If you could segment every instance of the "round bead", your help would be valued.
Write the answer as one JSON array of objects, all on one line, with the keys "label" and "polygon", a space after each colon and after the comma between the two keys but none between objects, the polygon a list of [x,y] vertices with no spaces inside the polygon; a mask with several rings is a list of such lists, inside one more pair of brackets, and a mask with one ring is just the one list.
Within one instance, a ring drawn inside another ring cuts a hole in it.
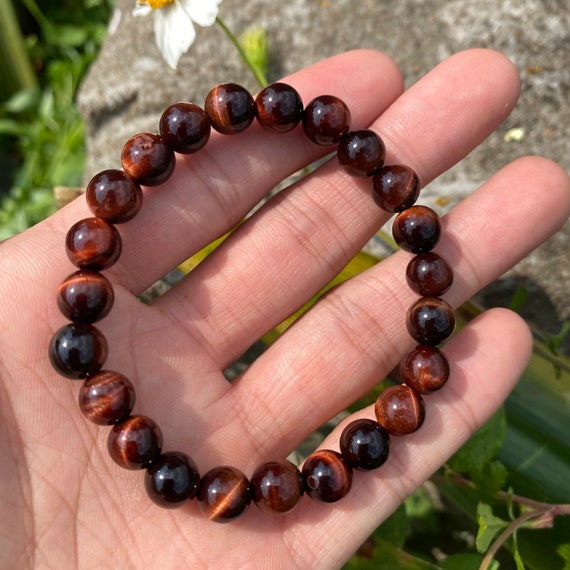
[{"label": "round bead", "polygon": [[302,123],[305,134],[310,140],[319,145],[331,145],[339,142],[342,137],[348,133],[350,126],[350,111],[344,102],[335,96],[327,95],[322,95],[312,100],[307,106],[303,115]]},{"label": "round bead", "polygon": [[98,372],[102,367],[108,355],[108,344],[102,333],[92,325],[84,323],[71,323],[60,328],[52,337],[49,347],[49,355],[50,361],[55,370],[63,376],[73,379],[81,379]]},{"label": "round bead", "polygon": [[404,435],[412,433],[421,427],[425,418],[425,406],[423,400],[419,394],[409,387],[403,384],[402,385],[389,387],[379,396],[375,404],[375,413],[379,424],[392,435]]},{"label": "round bead", "polygon": [[364,177],[372,176],[376,172],[383,166],[385,155],[385,147],[381,138],[374,132],[370,130],[359,130],[357,131],[352,131],[343,136],[339,143],[337,154],[339,162],[348,173],[353,176]]},{"label": "round bead", "polygon": [[351,487],[352,481],[352,469],[348,463],[344,461],[342,457],[338,452],[330,450],[318,450],[308,456],[303,465],[302,470],[302,474],[307,494],[310,498],[317,502],[324,503],[330,503],[335,502],[346,496]]},{"label": "round bead", "polygon": [[132,470],[147,468],[159,458],[163,442],[163,437],[159,426],[150,418],[140,415],[133,415],[115,425],[111,430],[108,437],[108,450],[111,457],[119,466]]},{"label": "round bead", "polygon": [[165,182],[173,173],[175,166],[175,156],[173,151],[162,139],[159,134],[149,133],[139,133],[130,138],[123,147],[121,157],[121,162],[124,169],[138,184],[146,186],[158,186]]},{"label": "round bead", "polygon": [[92,323],[105,317],[112,308],[114,300],[114,293],[111,282],[100,273],[86,270],[80,270],[67,277],[59,287],[56,298],[58,306],[62,314],[71,321],[78,322]]},{"label": "round bead", "polygon": [[205,110],[210,119],[212,125],[214,129],[223,134],[237,134],[247,129],[251,124],[255,117],[255,103],[252,96],[246,89],[239,85],[232,83],[226,83],[215,87],[207,94],[205,105]]},{"label": "round bead", "polygon": [[450,370],[449,362],[443,353],[436,347],[424,345],[419,345],[408,355],[400,362],[399,370],[401,381],[421,394],[428,394],[436,391],[443,387],[449,378]]},{"label": "round bead", "polygon": [[427,252],[416,256],[409,261],[406,271],[406,276],[409,287],[415,292],[423,296],[439,296],[446,292],[451,286],[453,279],[453,272],[451,268],[442,257],[435,253],[431,252]]},{"label": "round bead", "polygon": [[86,269],[94,271],[99,271],[111,267],[118,259],[121,253],[122,245],[120,234],[112,224],[100,218],[85,218],[77,222],[69,229],[66,238],[66,252],[72,263],[81,269]]},{"label": "round bead", "polygon": [[413,304],[408,311],[406,321],[407,330],[412,337],[419,343],[429,345],[435,345],[439,344],[449,337],[453,332],[455,325],[455,316],[452,307],[445,301],[436,297],[422,297]]},{"label": "round bead", "polygon": [[296,506],[304,492],[302,475],[295,465],[288,460],[282,461],[273,461],[262,464],[255,471],[251,478],[251,489],[253,502],[259,509],[268,514],[277,515],[289,512]]},{"label": "round bead", "polygon": [[196,466],[192,459],[182,452],[169,452],[160,456],[147,470],[145,474],[145,487],[149,496],[154,503],[164,508],[174,509],[184,505],[196,496],[200,477]]},{"label": "round bead", "polygon": [[384,464],[388,457],[390,446],[390,437],[388,432],[380,425],[376,422],[370,419],[359,419],[352,422],[346,426],[341,435],[339,443],[342,457],[351,467],[361,470],[370,470],[375,469]]},{"label": "round bead", "polygon": [[135,390],[131,381],[118,372],[108,371],[101,371],[85,380],[79,392],[78,399],[80,410],[87,419],[98,425],[112,425],[125,419],[130,415],[135,403]]},{"label": "round bead", "polygon": [[141,208],[143,199],[142,191],[139,185],[122,170],[109,169],[96,174],[89,182],[86,189],[86,200],[89,207],[95,216],[105,219],[113,223],[123,223],[133,218]]},{"label": "round bead", "polygon": [[429,207],[420,205],[415,205],[403,211],[396,216],[393,225],[393,235],[394,239],[401,249],[417,254],[430,251],[438,242],[441,232],[441,222],[437,213]]},{"label": "round bead", "polygon": [[284,83],[274,83],[264,88],[257,96],[255,100],[257,121],[264,129],[278,133],[282,133],[290,131],[296,127],[301,120],[303,111],[303,104],[300,96],[294,88]]},{"label": "round bead", "polygon": [[168,107],[161,116],[159,124],[160,134],[164,142],[175,151],[182,154],[190,154],[198,151],[204,147],[209,140],[211,129],[209,117],[205,111],[195,104],[183,102],[179,102]]},{"label": "round bead", "polygon": [[232,521],[244,513],[247,509],[251,501],[250,484],[244,474],[238,469],[226,466],[212,468],[202,478],[198,488],[197,499],[200,509],[207,518],[213,521],[223,523]]},{"label": "round bead", "polygon": [[375,203],[381,208],[391,213],[395,213],[403,211],[412,206],[418,198],[420,191],[420,184],[419,179],[415,172],[409,167],[402,165],[385,165],[373,176],[372,193],[372,197]]}]

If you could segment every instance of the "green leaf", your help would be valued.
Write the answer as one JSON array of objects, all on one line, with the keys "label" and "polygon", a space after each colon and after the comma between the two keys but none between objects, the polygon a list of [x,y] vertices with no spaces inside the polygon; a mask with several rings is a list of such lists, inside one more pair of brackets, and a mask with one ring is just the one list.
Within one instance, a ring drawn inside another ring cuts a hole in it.
[{"label": "green leaf", "polygon": [[479,528],[476,539],[476,546],[478,551],[482,553],[486,552],[495,538],[503,529],[507,527],[509,523],[497,517],[493,514],[492,509],[488,504],[483,503],[479,503],[477,509],[478,520]]},{"label": "green leaf", "polygon": [[517,289],[512,296],[510,301],[509,308],[513,311],[518,311],[526,305],[528,296],[528,292],[526,287],[523,282]]},{"label": "green leaf", "polygon": [[495,499],[499,491],[503,489],[507,480],[508,472],[505,466],[500,461],[495,460],[486,462],[479,468],[471,471],[471,479],[475,484],[479,490],[481,499],[486,499],[490,501]]},{"label": "green leaf", "polygon": [[376,538],[385,540],[396,546],[401,547],[403,546],[409,533],[409,521],[404,504],[401,504],[392,515],[385,520],[375,531],[372,535]]},{"label": "green leaf", "polygon": [[560,570],[570,570],[570,542],[565,544],[561,544],[557,549],[557,554],[561,557],[564,562],[564,567]]},{"label": "green leaf", "polygon": [[[463,553],[461,554],[456,554],[446,557],[443,561],[439,563],[440,567],[445,570],[479,570],[481,562],[483,561],[483,556],[479,554],[467,553]],[[498,570],[499,566],[499,562],[493,561],[490,567],[490,570]]]}]

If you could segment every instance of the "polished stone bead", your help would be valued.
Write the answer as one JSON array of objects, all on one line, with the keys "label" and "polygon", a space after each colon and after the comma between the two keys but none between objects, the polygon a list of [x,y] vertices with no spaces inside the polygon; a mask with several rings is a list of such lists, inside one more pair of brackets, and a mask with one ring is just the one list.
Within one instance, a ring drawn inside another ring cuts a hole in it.
[{"label": "polished stone bead", "polygon": [[339,142],[342,137],[348,133],[350,126],[350,111],[344,102],[337,97],[329,95],[322,95],[314,99],[307,105],[303,114],[302,125],[306,136],[313,142],[320,145],[331,145]]},{"label": "polished stone bead", "polygon": [[379,424],[391,434],[396,436],[409,434],[420,428],[425,418],[425,406],[423,400],[420,395],[411,388],[403,384],[401,385],[388,388],[377,398],[375,405],[375,413]]},{"label": "polished stone bead", "polygon": [[400,380],[421,394],[429,394],[438,390],[443,387],[449,378],[450,370],[449,362],[444,354],[436,347],[424,345],[419,345],[412,352],[401,360],[399,367]]},{"label": "polished stone bead", "polygon": [[147,468],[155,462],[160,457],[163,441],[162,433],[158,425],[150,418],[140,415],[133,415],[115,425],[111,430],[108,437],[108,450],[111,457],[119,466],[132,470]]},{"label": "polished stone bead", "polygon": [[301,473],[294,464],[286,460],[281,461],[272,461],[262,464],[256,469],[251,478],[251,489],[253,502],[259,509],[268,514],[279,515],[291,511],[297,504],[302,496],[304,491]]},{"label": "polished stone bead", "polygon": [[69,230],[66,237],[66,252],[72,263],[81,269],[99,271],[111,267],[119,258],[122,247],[122,241],[119,233],[113,225],[105,220],[93,217],[77,221]]},{"label": "polished stone bead", "polygon": [[100,273],[86,270],[80,270],[67,277],[58,289],[56,298],[58,306],[62,314],[71,321],[78,322],[92,323],[105,317],[112,308],[114,300],[114,292],[111,282]]},{"label": "polished stone bead", "polygon": [[60,328],[52,337],[49,347],[49,356],[51,364],[59,374],[72,379],[81,379],[98,372],[102,367],[108,355],[108,344],[102,333],[92,325],[84,323],[71,323]]},{"label": "polished stone bead", "polygon": [[89,182],[86,189],[86,200],[89,207],[95,216],[105,219],[113,223],[123,223],[132,219],[138,212],[142,206],[143,198],[142,191],[139,185],[122,170],[109,169],[96,174]]},{"label": "polished stone bead", "polygon": [[415,172],[409,167],[402,165],[385,165],[374,175],[372,183],[372,197],[375,203],[381,208],[391,213],[396,213],[401,212],[409,208],[415,203],[419,196],[420,190],[420,184],[419,179]]},{"label": "polished stone bead", "polygon": [[441,234],[441,222],[437,213],[429,207],[420,205],[415,205],[403,211],[397,215],[393,223],[393,235],[394,239],[401,249],[417,254],[430,251],[435,246],[439,239]]},{"label": "polished stone bead", "polygon": [[145,486],[147,493],[153,502],[161,507],[171,509],[181,507],[196,496],[200,477],[194,461],[184,453],[172,451],[162,454],[147,470],[145,474]]},{"label": "polished stone bead", "polygon": [[124,169],[138,184],[146,186],[158,186],[165,182],[173,173],[175,166],[175,156],[173,151],[162,139],[160,135],[152,133],[139,133],[130,138],[123,147],[121,157],[121,162]]},{"label": "polished stone bead", "polygon": [[198,488],[197,499],[201,512],[209,519],[216,522],[224,523],[234,520],[246,511],[251,501],[250,483],[243,473],[235,467],[222,466],[211,469],[202,478]]},{"label": "polished stone bead", "polygon": [[390,438],[389,434],[380,424],[370,419],[359,419],[353,421],[345,427],[340,437],[339,443],[341,454],[344,460],[353,468],[361,470],[370,470],[375,469],[384,464],[388,457],[390,446]]},{"label": "polished stone bead", "polygon": [[215,87],[207,94],[205,105],[205,110],[210,119],[213,128],[223,134],[237,134],[247,129],[251,124],[255,117],[255,103],[253,97],[246,89],[239,85],[232,83],[226,83]]},{"label": "polished stone bead", "polygon": [[204,147],[209,140],[211,129],[210,121],[206,112],[201,108],[195,104],[184,102],[179,102],[168,107],[163,113],[160,119],[159,124],[160,134],[164,142],[176,152],[183,154],[190,154],[198,151]]},{"label": "polished stone bead", "polygon": [[78,402],[81,411],[88,420],[99,425],[111,425],[125,420],[131,413],[135,403],[135,388],[129,379],[117,372],[105,370],[87,378],[82,385],[78,397]]},{"label": "polished stone bead", "polygon": [[257,96],[255,100],[257,121],[264,129],[278,133],[284,133],[292,130],[298,125],[301,120],[303,111],[303,104],[299,93],[292,87],[283,83],[274,83],[264,88]]},{"label": "polished stone bead", "polygon": [[317,450],[308,456],[303,465],[301,470],[307,495],[316,502],[325,503],[330,503],[335,502],[346,496],[351,487],[352,481],[352,468],[342,457],[338,452],[330,450]]},{"label": "polished stone bead", "polygon": [[412,337],[419,343],[429,345],[435,345],[439,344],[449,337],[453,332],[455,325],[455,316],[452,307],[445,301],[436,297],[422,297],[413,304],[408,311],[406,321],[407,330]]},{"label": "polished stone bead", "polygon": [[351,131],[341,138],[338,146],[337,155],[339,162],[350,175],[360,177],[368,177],[373,175],[383,166],[385,155],[385,147],[381,138],[374,132],[370,130],[360,130],[356,131]]},{"label": "polished stone bead", "polygon": [[453,281],[453,272],[451,268],[443,258],[437,254],[432,252],[428,252],[414,256],[408,264],[406,271],[407,282],[410,288],[415,292],[423,296],[439,296],[446,292],[450,287]]}]

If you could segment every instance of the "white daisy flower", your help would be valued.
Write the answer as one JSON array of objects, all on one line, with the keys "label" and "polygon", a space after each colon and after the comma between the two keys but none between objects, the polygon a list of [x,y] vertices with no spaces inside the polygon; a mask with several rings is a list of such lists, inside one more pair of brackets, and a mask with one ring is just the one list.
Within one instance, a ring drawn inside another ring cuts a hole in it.
[{"label": "white daisy flower", "polygon": [[138,0],[137,5],[133,12],[133,16],[145,16],[154,11],[154,23],[155,41],[164,58],[170,67],[175,69],[182,54],[187,52],[194,40],[196,35],[194,23],[203,26],[210,26],[215,23],[218,12],[218,6],[223,0]]}]

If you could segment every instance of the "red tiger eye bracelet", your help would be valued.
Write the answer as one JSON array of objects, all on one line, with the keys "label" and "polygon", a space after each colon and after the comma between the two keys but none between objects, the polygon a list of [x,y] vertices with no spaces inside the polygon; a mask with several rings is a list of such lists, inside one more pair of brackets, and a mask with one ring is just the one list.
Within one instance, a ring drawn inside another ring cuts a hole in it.
[{"label": "red tiger eye bracelet", "polygon": [[[443,258],[431,251],[440,238],[441,224],[438,215],[428,207],[415,205],[421,185],[416,174],[406,165],[384,165],[385,149],[382,139],[370,129],[350,131],[350,111],[344,102],[331,94],[314,98],[305,108],[297,91],[285,83],[275,83],[263,89],[255,98],[240,85],[230,83],[216,86],[207,97],[204,108],[184,102],[168,106],[159,121],[160,134],[138,133],[125,143],[121,158],[123,170],[105,170],[94,176],[87,186],[86,200],[94,216],[73,224],[66,237],[66,253],[77,270],[66,278],[58,288],[57,303],[63,315],[72,322],[57,330],[49,344],[49,358],[56,372],[68,378],[84,380],[78,395],[80,411],[94,424],[111,426],[107,448],[112,459],[124,469],[145,470],[144,484],[149,497],[162,508],[176,508],[196,498],[203,515],[212,520],[226,523],[244,513],[252,501],[263,512],[279,516],[292,510],[305,492],[315,502],[332,503],[344,497],[351,489],[353,469],[368,471],[385,464],[390,451],[390,436],[410,434],[422,425],[426,412],[422,396],[440,389],[450,376],[449,362],[437,346],[451,335],[455,324],[453,310],[440,296],[450,288],[454,274]],[[249,479],[237,467],[217,466],[201,476],[194,460],[180,451],[163,452],[163,435],[157,423],[146,415],[134,414],[135,390],[133,382],[118,372],[103,369],[109,349],[104,336],[94,325],[111,311],[115,299],[111,282],[100,273],[118,261],[122,247],[121,236],[115,226],[135,218],[143,203],[142,186],[158,186],[167,180],[175,169],[176,154],[198,153],[208,142],[212,128],[229,136],[246,130],[256,120],[263,129],[275,133],[287,133],[301,124],[306,137],[318,145],[336,145],[339,164],[352,176],[371,178],[373,201],[387,212],[396,214],[392,235],[401,248],[414,254],[405,272],[410,289],[422,296],[409,309],[405,323],[411,336],[420,344],[400,362],[401,385],[388,388],[379,396],[374,407],[376,418],[351,421],[340,435],[339,452],[322,448],[309,455],[300,470],[288,460],[268,461],[257,467]]]}]

